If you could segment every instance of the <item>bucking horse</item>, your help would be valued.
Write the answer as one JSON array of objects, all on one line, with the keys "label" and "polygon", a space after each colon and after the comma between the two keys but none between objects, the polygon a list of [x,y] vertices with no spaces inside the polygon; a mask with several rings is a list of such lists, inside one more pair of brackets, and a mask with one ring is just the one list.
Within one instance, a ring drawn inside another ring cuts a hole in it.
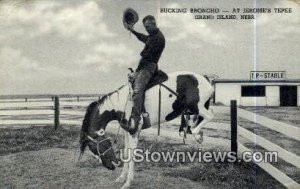
[{"label": "bucking horse", "polygon": [[[209,107],[209,102],[213,92],[213,88],[207,77],[190,72],[175,72],[164,76],[156,77],[145,92],[144,110],[148,115],[149,120],[147,124],[142,120],[139,126],[139,131],[132,135],[125,130],[124,151],[124,156],[132,157],[133,149],[137,148],[139,138],[139,134],[142,130],[158,124],[173,120],[177,117],[182,116],[181,118],[185,120],[181,122],[180,131],[183,131],[183,127],[192,128],[188,131],[199,142],[203,141],[201,128],[213,119],[213,114]],[[102,161],[103,166],[111,170],[115,169],[116,165],[119,165],[120,161],[117,157],[112,147],[112,142],[105,132],[107,126],[110,121],[117,120],[120,125],[130,124],[130,119],[132,108],[132,85],[128,82],[116,90],[103,96],[97,101],[91,103],[88,107],[82,125],[80,137],[80,153],[79,160],[88,146],[92,153]],[[134,178],[134,161],[124,163],[122,173],[115,182],[124,183],[122,188],[129,188]]]}]

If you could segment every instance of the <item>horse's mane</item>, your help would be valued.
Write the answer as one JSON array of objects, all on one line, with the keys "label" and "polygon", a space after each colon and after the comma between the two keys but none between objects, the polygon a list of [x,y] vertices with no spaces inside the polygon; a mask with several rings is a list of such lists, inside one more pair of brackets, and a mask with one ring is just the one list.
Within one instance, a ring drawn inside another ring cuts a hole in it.
[{"label": "horse's mane", "polygon": [[93,109],[97,106],[98,102],[96,101],[95,101],[91,103],[87,108],[86,114],[85,114],[82,125],[81,129],[80,138],[80,154],[82,155],[84,152],[88,142],[86,139],[87,134],[90,123],[90,116],[92,113]]},{"label": "horse's mane", "polygon": [[91,115],[94,108],[98,105],[98,106],[103,104],[109,97],[115,93],[118,93],[122,88],[126,86],[126,84],[123,85],[117,89],[103,96],[97,101],[92,102],[87,108],[87,110],[85,116],[83,120],[82,129],[83,132],[87,132],[88,128],[90,124],[90,115]]},{"label": "horse's mane", "polygon": [[119,91],[120,90],[127,85],[125,84],[123,85],[117,89],[101,97],[98,101],[98,102],[100,105],[104,103],[109,97],[115,93],[118,93]]},{"label": "horse's mane", "polygon": [[87,110],[83,120],[80,137],[80,153],[83,154],[85,149],[87,145],[86,134],[87,136],[88,129],[90,125],[90,116],[92,113],[94,109],[94,108],[99,107],[96,105],[100,105],[104,103],[109,97],[115,93],[117,93],[127,84],[125,84],[123,85],[117,89],[107,94],[102,97],[97,101],[92,102],[87,108]]}]

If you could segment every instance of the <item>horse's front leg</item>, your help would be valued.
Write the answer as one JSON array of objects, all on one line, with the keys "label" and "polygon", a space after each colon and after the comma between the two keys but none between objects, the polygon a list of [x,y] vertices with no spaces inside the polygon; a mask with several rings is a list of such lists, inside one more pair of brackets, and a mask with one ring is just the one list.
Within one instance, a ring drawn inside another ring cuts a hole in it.
[{"label": "horse's front leg", "polygon": [[121,175],[117,178],[115,182],[120,183],[124,183],[126,181],[128,173],[129,163],[127,162],[128,158],[130,158],[129,149],[129,136],[130,134],[126,131],[125,130],[124,137],[124,148],[123,155],[125,156],[121,157],[123,156],[120,157],[124,159],[122,160],[127,160],[123,162],[125,163],[124,164]]},{"label": "horse's front leg", "polygon": [[133,159],[134,151],[137,147],[138,143],[138,135],[132,135],[128,134],[129,136],[129,148],[131,148],[131,150],[129,151],[131,159],[131,161],[129,163],[129,167],[128,172],[127,179],[125,183],[122,187],[122,189],[125,189],[130,188],[132,182],[134,178],[134,171],[135,173],[134,167],[134,163]]},{"label": "horse's front leg", "polygon": [[196,126],[196,127],[192,129],[192,133],[195,138],[197,142],[202,143],[203,141],[203,132],[201,130],[206,124],[212,120],[214,116],[212,112],[213,111],[210,111],[203,107],[199,110],[199,114],[203,117],[203,119],[200,124]]}]

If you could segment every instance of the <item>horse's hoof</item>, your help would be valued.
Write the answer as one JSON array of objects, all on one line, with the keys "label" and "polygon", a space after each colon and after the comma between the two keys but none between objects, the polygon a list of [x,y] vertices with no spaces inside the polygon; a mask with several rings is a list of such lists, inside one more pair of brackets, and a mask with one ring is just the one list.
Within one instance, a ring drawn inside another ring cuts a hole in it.
[{"label": "horse's hoof", "polygon": [[203,134],[196,134],[198,135],[193,135],[196,141],[200,144],[203,142]]},{"label": "horse's hoof", "polygon": [[183,137],[184,135],[184,131],[180,131],[179,134],[180,137]]},{"label": "horse's hoof", "polygon": [[127,181],[121,188],[122,189],[129,189],[130,187],[130,182]]},{"label": "horse's hoof", "polygon": [[204,139],[197,139],[196,141],[200,144],[202,144],[203,140]]},{"label": "horse's hoof", "polygon": [[118,177],[115,181],[115,183],[124,183],[126,181],[125,177]]},{"label": "horse's hoof", "polygon": [[200,134],[203,139],[203,132],[202,130],[199,132],[199,136]]}]

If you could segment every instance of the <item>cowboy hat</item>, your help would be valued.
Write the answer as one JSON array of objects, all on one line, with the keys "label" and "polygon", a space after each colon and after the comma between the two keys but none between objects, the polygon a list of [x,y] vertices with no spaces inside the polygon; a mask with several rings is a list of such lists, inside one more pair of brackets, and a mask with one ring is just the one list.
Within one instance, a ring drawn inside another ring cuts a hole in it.
[{"label": "cowboy hat", "polygon": [[134,9],[130,8],[128,8],[124,11],[123,16],[123,24],[126,29],[130,29],[128,28],[131,27],[137,22],[139,18],[137,13]]}]

